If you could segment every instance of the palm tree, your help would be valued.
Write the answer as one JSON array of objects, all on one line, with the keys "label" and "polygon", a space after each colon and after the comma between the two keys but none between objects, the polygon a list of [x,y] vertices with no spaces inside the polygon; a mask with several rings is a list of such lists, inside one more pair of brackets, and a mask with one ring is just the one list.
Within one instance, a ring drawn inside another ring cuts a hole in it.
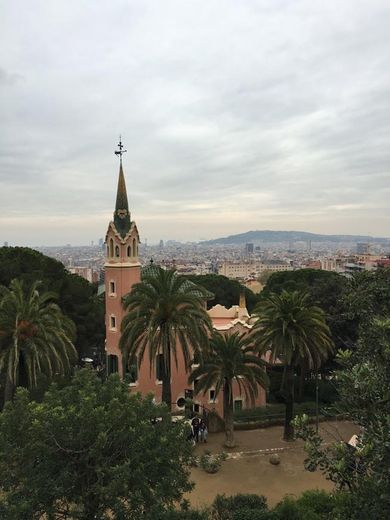
[{"label": "palm tree", "polygon": [[75,327],[72,321],[62,314],[61,309],[53,302],[55,295],[50,292],[39,292],[40,281],[34,283],[27,288],[21,280],[13,279],[8,287],[0,286],[0,372],[5,374],[6,383],[4,403],[12,399],[15,387],[19,384],[23,384],[30,388],[37,386],[37,378],[41,373],[51,377],[56,374],[64,375],[69,371],[72,364],[78,358],[72,341],[75,336]]},{"label": "palm tree", "polygon": [[163,358],[162,369],[162,400],[171,411],[172,398],[171,393],[171,366],[172,358],[178,367],[178,352],[181,351],[184,358],[185,367],[188,371],[193,355],[202,356],[203,351],[208,347],[208,340],[212,327],[211,322],[205,307],[205,300],[207,296],[205,289],[190,282],[184,277],[180,276],[173,270],[165,270],[160,267],[150,266],[143,275],[142,281],[132,287],[132,291],[124,298],[124,303],[127,313],[122,321],[120,346],[123,354],[124,361],[130,366],[137,360],[140,367],[146,350],[148,350],[151,371],[154,365],[157,355],[162,354]]},{"label": "palm tree", "polygon": [[268,379],[264,367],[265,363],[254,350],[253,340],[248,334],[236,332],[230,335],[225,335],[218,333],[214,333],[211,339],[209,353],[199,365],[191,374],[189,380],[192,383],[196,381],[196,391],[205,393],[214,387],[216,396],[223,390],[223,416],[225,423],[225,446],[230,447],[235,447],[233,413],[233,385],[235,381],[240,391],[244,391],[245,395],[253,404],[258,394],[259,385],[263,387],[268,386]]},{"label": "palm tree", "polygon": [[295,367],[304,365],[308,368],[317,370],[326,359],[334,346],[330,336],[330,331],[325,321],[324,312],[319,308],[308,303],[308,293],[296,291],[290,292],[284,290],[280,295],[272,293],[267,297],[255,308],[254,313],[258,318],[253,329],[253,333],[257,343],[257,348],[260,354],[270,351],[270,362],[282,362],[285,368],[284,389],[286,406],[284,436],[284,440],[292,440],[294,431],[291,423],[293,416],[294,392],[294,371]]}]

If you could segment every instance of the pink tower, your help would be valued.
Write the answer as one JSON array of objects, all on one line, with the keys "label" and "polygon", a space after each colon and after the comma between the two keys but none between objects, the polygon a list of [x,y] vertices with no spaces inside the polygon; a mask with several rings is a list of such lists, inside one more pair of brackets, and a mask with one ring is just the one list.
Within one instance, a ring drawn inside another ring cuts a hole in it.
[{"label": "pink tower", "polygon": [[124,152],[121,139],[118,146],[119,150],[114,153],[120,157],[120,165],[115,209],[113,219],[109,224],[105,240],[106,248],[105,277],[106,340],[107,366],[108,373],[118,372],[123,377],[123,369],[121,352],[119,346],[121,323],[125,312],[122,303],[122,298],[131,291],[132,286],[141,281],[141,265],[138,258],[139,236],[135,222],[131,221],[124,175],[122,165],[122,156]]}]

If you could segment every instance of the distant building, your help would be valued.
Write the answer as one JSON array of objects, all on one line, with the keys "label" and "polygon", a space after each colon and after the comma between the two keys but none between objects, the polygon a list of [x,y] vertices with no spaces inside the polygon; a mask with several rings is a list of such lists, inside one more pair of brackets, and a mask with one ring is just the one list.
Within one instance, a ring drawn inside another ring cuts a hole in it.
[{"label": "distant building", "polygon": [[159,242],[159,249],[163,249],[164,247],[164,241],[161,239]]},{"label": "distant building", "polygon": [[102,248],[104,244],[104,240],[103,238],[99,238],[98,243],[99,247],[100,247]]},{"label": "distant building", "polygon": [[69,266],[68,271],[73,274],[77,274],[91,283],[95,283],[99,282],[100,276],[99,270],[94,269],[89,267],[80,267],[74,266],[76,267],[70,267]]},{"label": "distant building", "polygon": [[252,277],[257,277],[261,272],[266,271],[276,272],[279,271],[288,271],[293,270],[292,266],[286,262],[279,260],[268,260],[270,261],[254,262],[234,262],[226,261],[221,264],[219,270],[219,274],[223,275],[229,278],[238,279],[244,279]]},{"label": "distant building", "polygon": [[370,246],[370,244],[366,242],[361,242],[356,244],[356,253],[359,254],[369,254]]},{"label": "distant building", "polygon": [[6,240],[4,243],[4,247],[8,247],[8,243]]},{"label": "distant building", "polygon": [[245,253],[247,256],[253,254],[254,250],[254,244],[252,243],[247,243],[245,246]]}]

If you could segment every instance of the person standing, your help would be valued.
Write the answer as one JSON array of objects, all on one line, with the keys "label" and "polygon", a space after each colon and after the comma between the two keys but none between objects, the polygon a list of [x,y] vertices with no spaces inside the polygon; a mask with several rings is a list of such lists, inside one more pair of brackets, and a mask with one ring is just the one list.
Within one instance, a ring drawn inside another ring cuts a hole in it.
[{"label": "person standing", "polygon": [[197,415],[192,420],[191,424],[192,426],[194,438],[196,443],[198,443],[199,439],[199,431],[200,421]]},{"label": "person standing", "polygon": [[207,443],[208,432],[207,425],[203,418],[200,421],[199,425],[200,441],[206,443]]}]

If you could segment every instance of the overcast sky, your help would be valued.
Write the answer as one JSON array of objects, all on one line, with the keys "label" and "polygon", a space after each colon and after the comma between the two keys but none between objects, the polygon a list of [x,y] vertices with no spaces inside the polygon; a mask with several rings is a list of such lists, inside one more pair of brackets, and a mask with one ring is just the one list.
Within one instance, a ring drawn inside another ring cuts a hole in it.
[{"label": "overcast sky", "polygon": [[11,0],[0,5],[0,242],[23,245],[85,244],[104,236],[113,211],[119,163],[113,152],[121,132],[126,149],[124,164],[130,207],[143,241],[154,242],[161,239],[200,240],[256,229],[293,230],[390,236],[390,0],[187,0],[44,0]]}]

